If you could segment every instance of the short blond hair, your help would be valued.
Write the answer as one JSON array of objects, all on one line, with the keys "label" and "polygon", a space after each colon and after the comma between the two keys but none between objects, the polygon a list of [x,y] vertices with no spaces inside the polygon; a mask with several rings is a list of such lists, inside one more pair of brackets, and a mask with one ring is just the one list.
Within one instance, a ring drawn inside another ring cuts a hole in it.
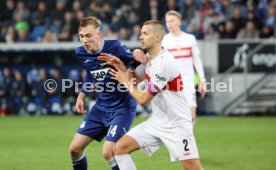
[{"label": "short blond hair", "polygon": [[175,16],[180,20],[182,20],[182,17],[180,13],[176,11],[172,10],[169,11],[165,13],[167,14],[165,14],[166,16],[171,15]]},{"label": "short blond hair", "polygon": [[101,21],[97,18],[93,16],[88,16],[90,17],[86,17],[80,20],[79,26],[79,30],[83,27],[88,27],[86,26],[91,25],[93,26],[97,29],[99,29],[101,25]]}]

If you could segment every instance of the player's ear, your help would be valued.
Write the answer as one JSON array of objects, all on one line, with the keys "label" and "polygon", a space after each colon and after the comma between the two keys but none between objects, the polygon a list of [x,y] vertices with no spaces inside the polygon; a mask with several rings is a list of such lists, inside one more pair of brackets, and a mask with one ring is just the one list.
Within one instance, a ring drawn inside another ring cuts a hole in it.
[{"label": "player's ear", "polygon": [[178,19],[177,22],[178,20],[178,26],[181,27],[181,23],[182,25],[181,20]]},{"label": "player's ear", "polygon": [[100,31],[99,30],[98,35],[101,39],[102,35],[102,32]]},{"label": "player's ear", "polygon": [[157,33],[155,38],[156,42],[160,42],[161,40],[161,35],[158,33]]}]

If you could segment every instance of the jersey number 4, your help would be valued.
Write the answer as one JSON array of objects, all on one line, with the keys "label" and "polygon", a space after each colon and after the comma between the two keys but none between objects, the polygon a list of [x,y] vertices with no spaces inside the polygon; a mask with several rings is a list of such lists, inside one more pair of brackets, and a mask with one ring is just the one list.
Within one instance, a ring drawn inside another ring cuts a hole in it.
[{"label": "jersey number 4", "polygon": [[113,138],[116,134],[117,126],[117,125],[112,126],[112,124],[110,127],[107,135],[110,136],[108,135],[112,135]]}]

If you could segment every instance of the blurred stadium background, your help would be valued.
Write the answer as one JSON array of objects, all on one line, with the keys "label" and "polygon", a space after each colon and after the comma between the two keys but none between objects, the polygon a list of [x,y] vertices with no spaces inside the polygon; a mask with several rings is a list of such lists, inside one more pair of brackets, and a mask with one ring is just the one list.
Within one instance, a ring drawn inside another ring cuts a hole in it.
[{"label": "blurred stadium background", "polygon": [[[204,99],[198,98],[198,111],[200,118],[195,129],[203,163],[207,169],[276,169],[272,158],[275,158],[275,136],[276,122],[275,118],[276,110],[276,0],[122,0],[17,0],[0,0],[0,116],[0,153],[0,169],[49,169],[54,164],[65,164],[65,166],[56,165],[57,169],[69,169],[70,163],[67,153],[67,147],[74,131],[82,117],[72,116],[76,115],[74,106],[77,93],[74,88],[67,89],[63,94],[60,90],[62,79],[70,79],[76,82],[81,82],[83,75],[80,65],[74,55],[74,49],[80,45],[78,38],[78,21],[85,16],[95,15],[103,21],[102,28],[104,39],[120,39],[132,50],[140,46],[138,41],[139,33],[142,23],[149,19],[157,19],[164,22],[164,13],[169,10],[177,10],[183,15],[182,30],[194,34],[197,39],[207,79],[209,92]],[[155,158],[149,160],[155,161],[154,166],[147,163],[140,169],[180,169],[180,166],[170,165],[165,149]],[[57,90],[49,95],[44,89],[44,81],[50,78],[54,79],[58,84]],[[142,116],[150,114],[150,106],[144,107],[139,106],[136,113],[141,116],[136,122],[143,120]],[[92,93],[86,102],[88,108],[92,106],[97,95]],[[230,118],[225,116],[264,116],[261,118]],[[138,164],[143,164],[146,158],[138,154],[137,159]],[[108,169],[100,159],[96,169]],[[50,117],[46,115],[66,115],[62,117]],[[93,167],[95,154],[90,156]],[[40,160],[36,156],[42,147]],[[100,144],[96,153],[100,156]],[[224,118],[208,119],[212,117],[220,117]],[[33,159],[36,165],[30,165]],[[53,147],[51,152],[47,147]],[[157,159],[163,159],[159,164]],[[42,168],[37,168],[40,163]],[[15,117],[6,115],[17,115]]]}]

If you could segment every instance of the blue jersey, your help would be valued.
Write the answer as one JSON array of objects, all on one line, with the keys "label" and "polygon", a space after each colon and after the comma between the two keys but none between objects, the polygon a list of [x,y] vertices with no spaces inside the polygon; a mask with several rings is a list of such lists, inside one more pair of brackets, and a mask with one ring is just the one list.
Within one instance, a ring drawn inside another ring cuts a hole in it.
[{"label": "blue jersey", "polygon": [[[111,79],[111,75],[108,72],[111,66],[105,65],[107,66],[100,66],[104,62],[97,59],[100,53],[106,53],[111,54],[118,57],[128,67],[136,67],[139,63],[134,61],[131,51],[123,44],[117,40],[102,40],[102,46],[100,50],[94,53],[88,52],[83,46],[76,48],[76,54],[82,66],[88,72],[83,83],[84,84],[88,82],[92,82],[98,95],[95,106],[93,107],[97,107],[97,109],[105,111],[114,111],[119,108],[132,106],[136,104],[127,90],[123,88],[122,89],[123,85],[122,85],[118,85],[118,81]],[[87,89],[83,88],[83,85],[81,91],[87,95]],[[118,89],[119,86],[120,86],[121,90],[120,92]]]}]

